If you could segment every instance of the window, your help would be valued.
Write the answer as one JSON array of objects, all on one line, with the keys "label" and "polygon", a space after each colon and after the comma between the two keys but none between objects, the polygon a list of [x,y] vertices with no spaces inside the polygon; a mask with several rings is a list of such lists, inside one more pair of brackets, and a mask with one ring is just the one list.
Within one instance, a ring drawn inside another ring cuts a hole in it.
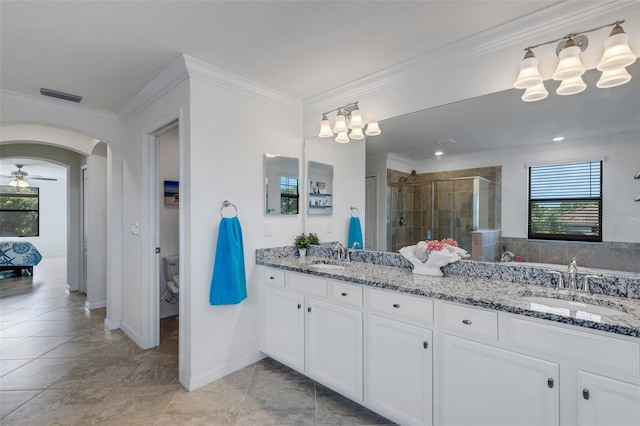
[{"label": "window", "polygon": [[299,199],[298,186],[298,178],[294,177],[280,176],[280,191],[281,195],[280,204],[280,208],[281,214],[298,214]]},{"label": "window", "polygon": [[528,223],[528,238],[535,239],[602,242],[602,161],[531,166],[529,170],[529,200]]},{"label": "window", "polygon": [[35,236],[39,236],[39,188],[31,187],[17,187],[0,185],[0,236],[5,237],[12,237]]}]

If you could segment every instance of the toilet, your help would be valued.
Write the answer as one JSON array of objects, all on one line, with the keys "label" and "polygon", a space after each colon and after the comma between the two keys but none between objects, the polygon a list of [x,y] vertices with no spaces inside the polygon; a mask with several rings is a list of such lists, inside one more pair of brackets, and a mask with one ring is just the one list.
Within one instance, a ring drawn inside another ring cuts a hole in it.
[{"label": "toilet", "polygon": [[163,257],[164,275],[166,281],[167,290],[173,294],[179,294],[179,255],[174,255],[172,256],[167,256]]}]

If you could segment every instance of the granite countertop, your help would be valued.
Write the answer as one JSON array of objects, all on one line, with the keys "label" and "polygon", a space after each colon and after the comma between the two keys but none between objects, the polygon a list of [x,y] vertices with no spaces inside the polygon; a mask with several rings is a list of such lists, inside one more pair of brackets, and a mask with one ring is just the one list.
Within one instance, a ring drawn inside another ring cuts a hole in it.
[{"label": "granite countertop", "polygon": [[[640,299],[632,299],[610,296],[581,294],[573,296],[560,294],[552,288],[529,284],[522,284],[499,280],[455,275],[435,277],[413,274],[410,269],[360,262],[339,262],[323,257],[308,256],[304,259],[294,256],[260,258],[257,263],[262,265],[380,288],[408,293],[463,304],[539,318],[624,335],[640,338]],[[620,312],[605,315],[586,312],[579,309],[549,309],[525,300],[524,297],[552,297],[615,309]],[[318,269],[313,263],[324,263],[344,265],[344,269]]]}]

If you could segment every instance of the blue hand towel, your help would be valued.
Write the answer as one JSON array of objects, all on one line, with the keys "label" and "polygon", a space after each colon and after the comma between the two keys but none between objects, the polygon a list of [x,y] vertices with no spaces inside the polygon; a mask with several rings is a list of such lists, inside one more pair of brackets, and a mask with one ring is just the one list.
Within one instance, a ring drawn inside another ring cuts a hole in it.
[{"label": "blue hand towel", "polygon": [[348,248],[354,248],[354,243],[358,243],[355,248],[359,250],[363,250],[363,239],[360,221],[359,217],[352,216],[350,220],[349,228],[348,241]]},{"label": "blue hand towel", "polygon": [[221,219],[217,244],[215,261],[210,293],[210,305],[238,304],[247,297],[246,286],[246,279],[241,226],[237,217],[225,218]]}]

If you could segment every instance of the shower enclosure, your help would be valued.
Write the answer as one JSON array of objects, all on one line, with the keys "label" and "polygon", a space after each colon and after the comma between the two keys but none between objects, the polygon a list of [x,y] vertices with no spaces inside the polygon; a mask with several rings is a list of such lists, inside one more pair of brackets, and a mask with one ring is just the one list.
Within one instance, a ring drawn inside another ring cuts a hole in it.
[{"label": "shower enclosure", "polygon": [[413,182],[409,178],[388,185],[387,240],[387,250],[396,252],[402,247],[415,244],[419,241],[449,238],[455,239],[461,247],[471,253],[471,231],[499,229],[500,222],[496,184],[488,179],[478,176],[465,177]]}]

